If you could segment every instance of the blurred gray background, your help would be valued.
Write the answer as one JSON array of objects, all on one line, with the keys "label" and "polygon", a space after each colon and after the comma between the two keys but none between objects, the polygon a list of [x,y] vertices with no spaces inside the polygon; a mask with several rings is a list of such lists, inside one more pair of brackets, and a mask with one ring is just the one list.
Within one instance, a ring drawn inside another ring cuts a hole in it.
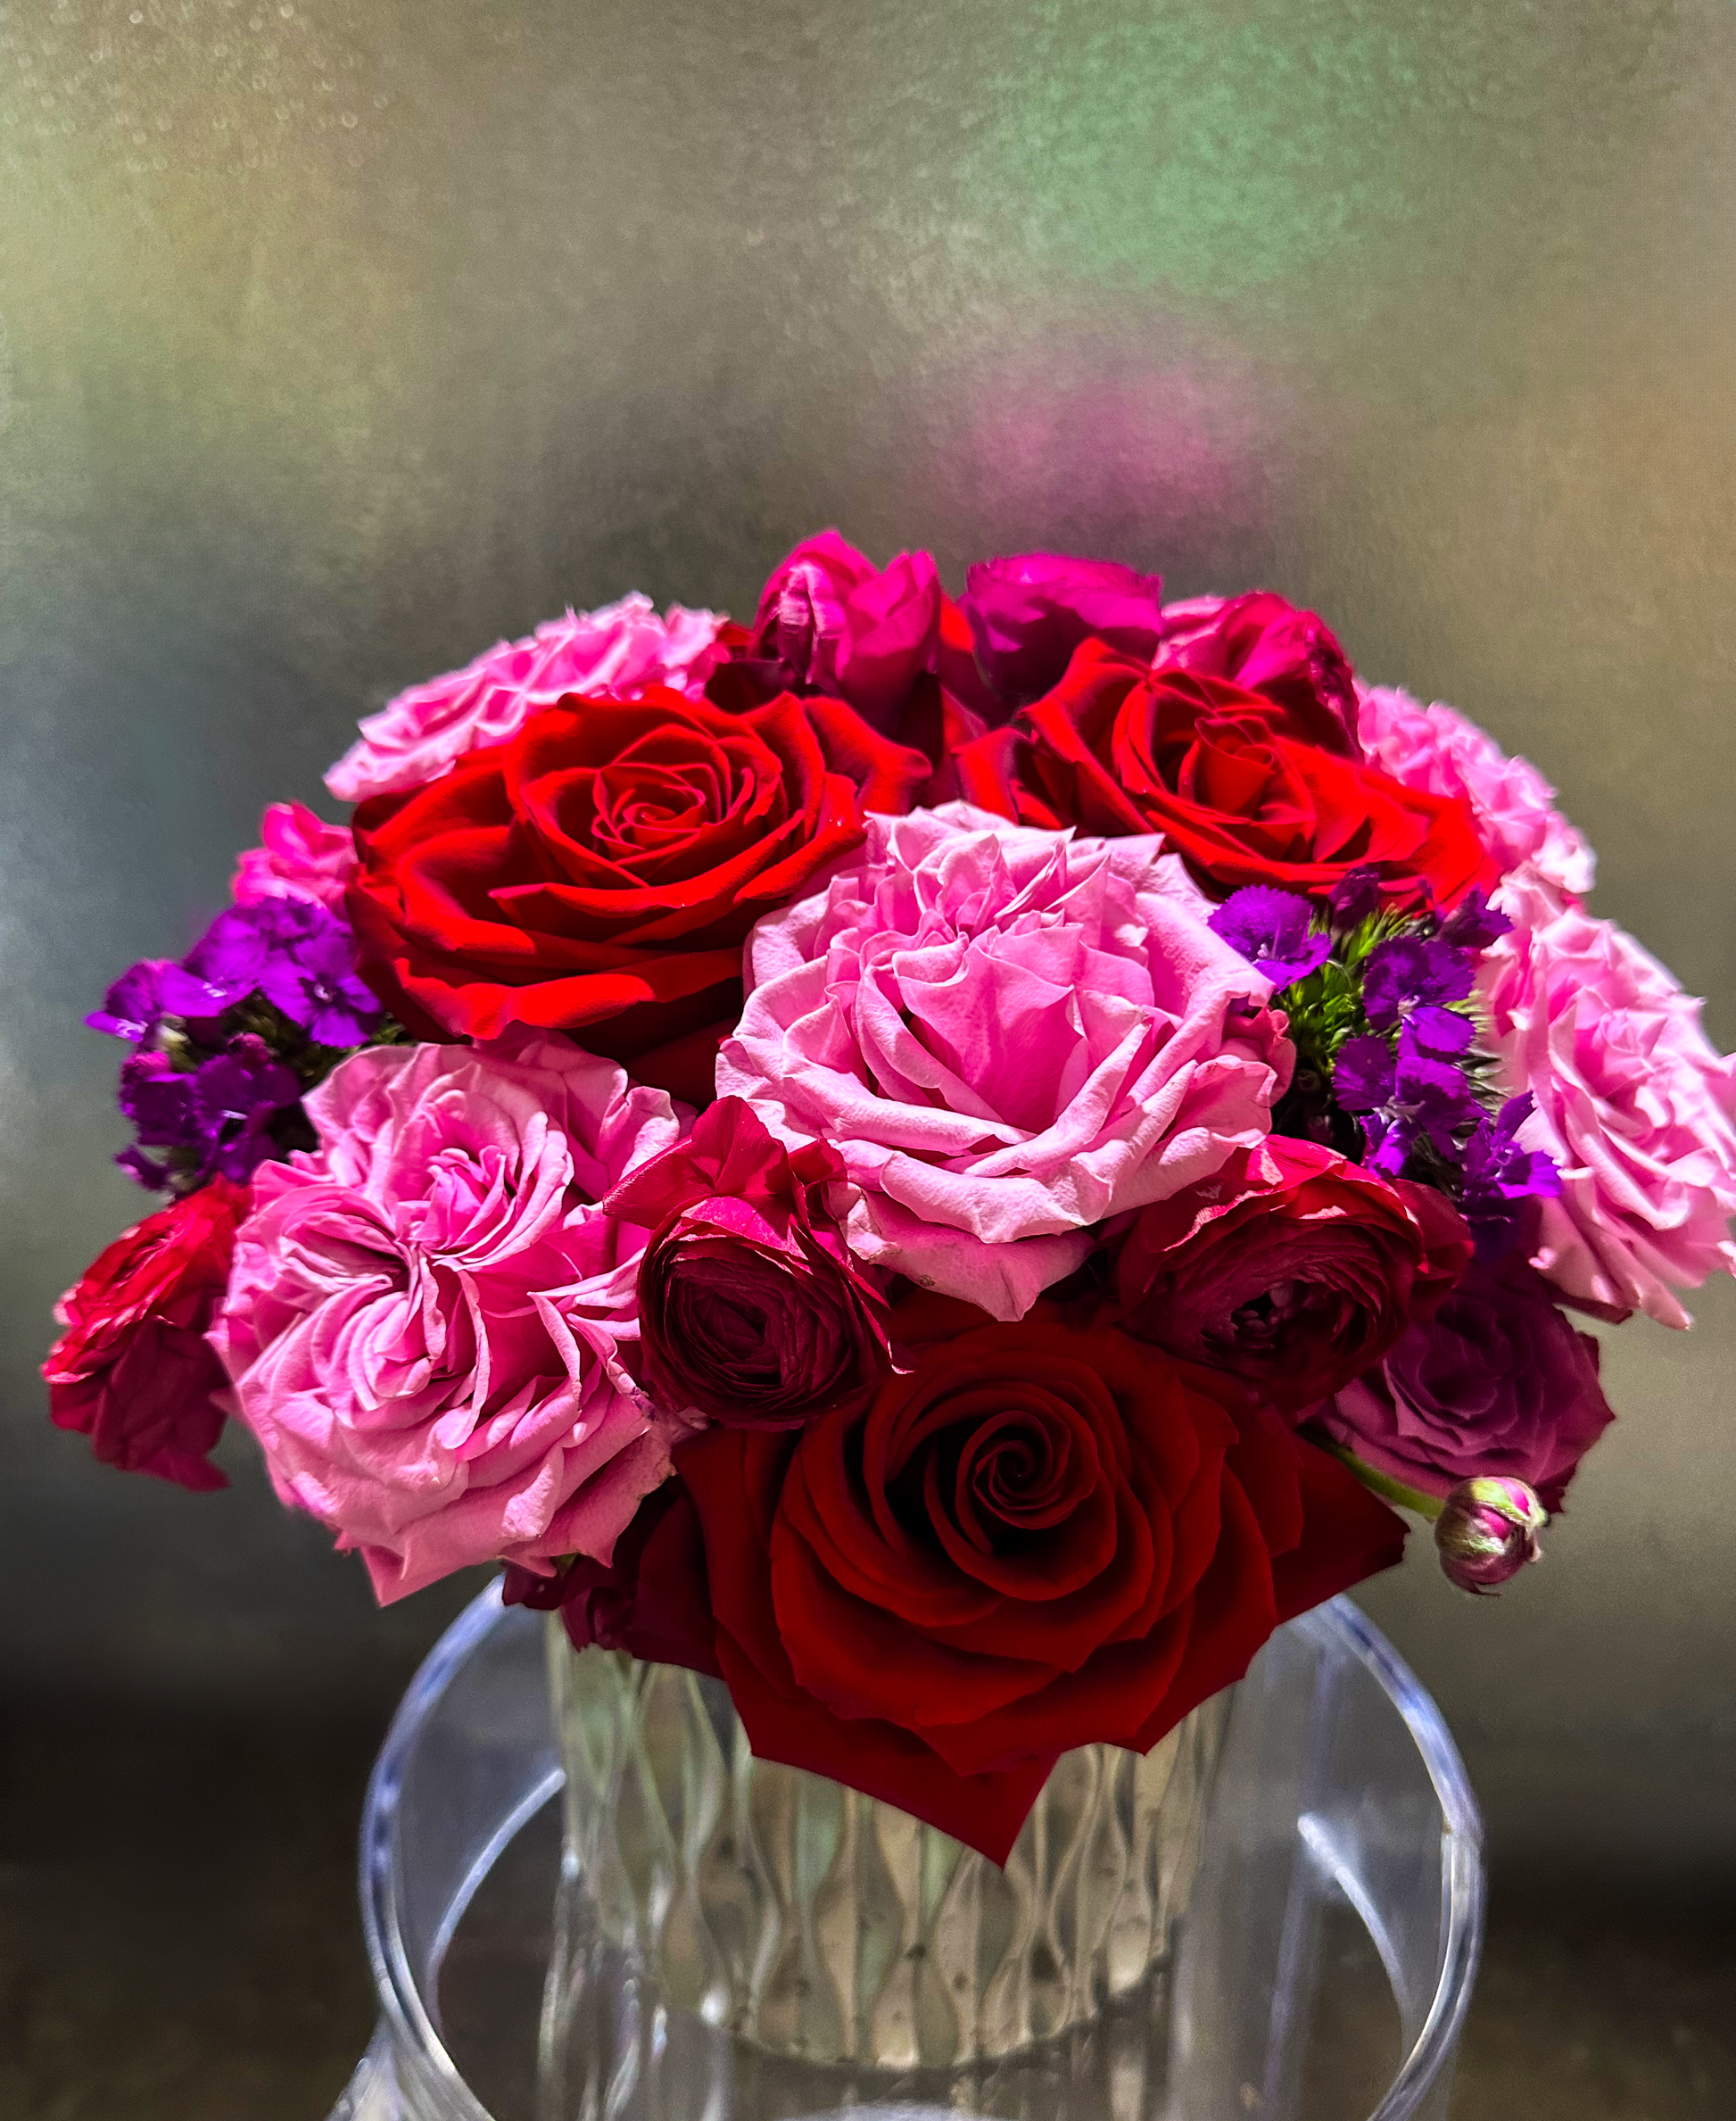
[{"label": "blurred gray background", "polygon": [[[1736,1037],[1736,10],[1728,0],[7,0],[0,20],[0,1296],[4,1307],[3,1679],[14,1705],[136,1700],[182,1713],[378,1718],[458,1594],[374,1613],[358,1568],[279,1511],[242,1438],[226,1447],[234,1488],[204,1499],[103,1470],[46,1425],[37,1375],[54,1297],[145,1201],[106,1160],[124,1138],[111,1101],[119,1049],[79,1023],[126,963],[192,941],[269,799],[314,800],[358,713],[561,608],[644,591],[746,613],[768,568],[798,535],[831,522],[877,557],[930,545],[957,589],[969,558],[1040,543],[1161,568],[1174,594],[1265,584],[1326,612],[1364,674],[1456,702],[1542,766],[1601,854],[1596,909],[1633,929],[1699,994],[1721,1044]],[[1689,1336],[1635,1321],[1607,1352],[1616,1427],[1591,1459],[1539,1571],[1481,1606],[1448,1593],[1426,1547],[1366,1596],[1453,1721],[1507,1866],[1697,1873],[1735,1860],[1736,1289],[1706,1291]]]}]

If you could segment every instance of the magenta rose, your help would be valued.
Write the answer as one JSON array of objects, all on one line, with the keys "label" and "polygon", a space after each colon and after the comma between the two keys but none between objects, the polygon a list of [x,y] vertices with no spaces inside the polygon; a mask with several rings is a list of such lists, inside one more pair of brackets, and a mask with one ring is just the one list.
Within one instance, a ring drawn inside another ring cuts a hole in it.
[{"label": "magenta rose", "polygon": [[1294,606],[1274,592],[1261,591],[1227,599],[1209,595],[1165,607],[1163,638],[1153,660],[1156,668],[1181,668],[1200,676],[1227,681],[1275,700],[1325,750],[1360,758],[1354,675],[1335,637],[1318,614]]},{"label": "magenta rose", "polygon": [[261,816],[261,845],[239,855],[231,890],[232,901],[240,906],[275,897],[308,899],[341,916],[343,912],[345,890],[358,862],[351,829],[328,825],[303,804],[290,802],[269,805]]},{"label": "magenta rose", "polygon": [[374,796],[417,789],[448,774],[464,754],[508,741],[537,710],[572,694],[632,700],[655,684],[697,698],[719,656],[717,614],[674,605],[660,618],[648,598],[635,592],[610,606],[548,622],[520,641],[499,643],[460,670],[407,689],[360,725],[360,738],[326,775],[327,787],[341,800],[360,803]]},{"label": "magenta rose", "polygon": [[1128,1330],[1180,1356],[1240,1376],[1278,1408],[1294,1413],[1365,1371],[1403,1333],[1413,1316],[1434,1310],[1454,1284],[1471,1255],[1471,1233],[1446,1198],[1427,1188],[1385,1181],[1317,1142],[1273,1136],[1209,1181],[1141,1210],[1119,1247],[1117,1288]]},{"label": "magenta rose", "polygon": [[1209,907],[1180,864],[1151,836],[1104,841],[1023,828],[958,803],[896,819],[869,816],[867,844],[816,893],[762,921],[748,941],[747,1007],[718,1056],[718,1092],[744,1098],[786,1143],[824,1140],[839,1150],[856,1194],[847,1229],[856,1255],[1010,1321],[1089,1255],[1095,1223],[1190,1186],[1263,1137],[1294,1056],[1265,1005],[1270,984],[1207,925]]},{"label": "magenta rose", "polygon": [[1691,1322],[1672,1288],[1699,1286],[1709,1273],[1736,1272],[1729,1219],[1736,1210],[1736,1059],[1718,1055],[1699,1025],[1699,1006],[1633,938],[1564,899],[1528,868],[1506,879],[1497,902],[1515,925],[1484,952],[1479,980],[1502,1086],[1512,1095],[1530,1091],[1535,1106],[1517,1134],[1521,1148],[1548,1155],[1560,1172],[1559,1197],[1542,1200],[1533,1262],[1567,1298],[1616,1314],[1636,1308],[1673,1327]]},{"label": "magenta rose", "polygon": [[636,1381],[635,1282],[645,1234],[598,1205],[634,1166],[677,1139],[681,1123],[667,1097],[564,1040],[527,1039],[492,1049],[450,1045],[368,1049],[342,1064],[306,1100],[320,1147],[261,1168],[252,1212],[239,1232],[227,1299],[211,1333],[282,1500],[308,1509],[362,1555],[382,1602],[396,1599],[462,1566],[507,1559],[544,1574],[575,1551],[605,1561],[643,1497],[667,1476],[671,1424],[657,1419]]},{"label": "magenta rose", "polygon": [[906,750],[913,768],[907,790],[891,808],[938,802],[957,792],[949,761],[959,748],[984,733],[996,704],[977,669],[969,622],[945,591],[931,554],[901,553],[881,570],[832,529],[799,544],[772,574],[750,627],[725,626],[719,641],[727,656],[707,682],[708,697],[730,712],[743,713],[788,691],[806,700],[831,750],[841,758],[889,738]]},{"label": "magenta rose", "polygon": [[690,1410],[732,1425],[781,1428],[856,1405],[876,1388],[887,1363],[881,1294],[854,1263],[825,1199],[846,1174],[841,1156],[818,1141],[787,1151],[744,1102],[733,1097],[719,1099],[699,1120],[690,1137],[633,1172],[604,1203],[610,1214],[653,1230],[639,1272],[639,1315],[647,1382],[667,1412]]},{"label": "magenta rose", "polygon": [[1484,1474],[1521,1480],[1537,1491],[1548,1511],[1556,1512],[1580,1459],[1614,1418],[1599,1383],[1599,1343],[1568,1323],[1547,1283],[1521,1260],[1492,1267],[1475,1261],[1431,1318],[1411,1324],[1369,1373],[1341,1388],[1318,1416],[1328,1433],[1369,1466],[1426,1494],[1444,1496],[1461,1481]]},{"label": "magenta rose", "polygon": [[1404,787],[1460,799],[1467,805],[1483,844],[1506,874],[1527,863],[1546,883],[1578,898],[1589,894],[1595,879],[1595,856],[1580,833],[1553,806],[1554,791],[1529,760],[1506,755],[1492,739],[1451,707],[1437,703],[1426,707],[1399,689],[1357,686],[1359,734],[1367,758]]},{"label": "magenta rose", "polygon": [[1089,636],[1149,662],[1161,639],[1161,578],[1117,563],[1039,552],[994,559],[969,568],[962,606],[970,623],[980,666],[1008,711],[1037,700],[1062,679],[1075,648]]},{"label": "magenta rose", "polygon": [[205,1330],[225,1288],[237,1224],[248,1207],[248,1189],[219,1176],[130,1228],[108,1247],[55,1308],[65,1330],[43,1364],[55,1426],[88,1436],[96,1458],[123,1470],[145,1471],[198,1492],[224,1487],[227,1479],[209,1459],[225,1421],[226,1376],[205,1339]]}]

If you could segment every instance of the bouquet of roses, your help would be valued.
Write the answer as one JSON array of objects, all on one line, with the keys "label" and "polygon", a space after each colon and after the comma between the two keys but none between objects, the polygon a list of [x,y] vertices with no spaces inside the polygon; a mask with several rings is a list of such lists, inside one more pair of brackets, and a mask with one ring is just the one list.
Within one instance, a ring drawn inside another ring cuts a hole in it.
[{"label": "bouquet of roses", "polygon": [[1736,1266],[1736,1076],[1666,970],[1585,904],[1593,859],[1539,775],[1451,710],[1360,683],[1323,622],[1269,593],[1163,604],[1159,580],[1116,565],[1031,554],[974,566],[956,602],[921,552],[880,569],[828,532],[778,568],[749,626],[637,598],[556,623],[389,703],[327,777],[351,824],[274,805],[220,914],[186,957],[132,966],[89,1021],[128,1044],[119,1100],[137,1137],[119,1161],[168,1203],[116,1241],[64,1300],[47,1374],[54,1417],[110,1462],[204,1488],[227,1415],[258,1438],[277,1490],[360,1552],[384,1601],[475,1563],[505,1563],[508,1597],[560,1610],[571,1636],[723,1677],[756,1752],[833,1775],[1001,1856],[1060,1752],[1092,1742],[1144,1749],[1239,1673],[1275,1625],[1398,1558],[1404,1506],[1430,1517],[1453,1580],[1483,1591],[1515,1573],[1609,1414],[1583,1314],[1688,1323],[1674,1289]]}]

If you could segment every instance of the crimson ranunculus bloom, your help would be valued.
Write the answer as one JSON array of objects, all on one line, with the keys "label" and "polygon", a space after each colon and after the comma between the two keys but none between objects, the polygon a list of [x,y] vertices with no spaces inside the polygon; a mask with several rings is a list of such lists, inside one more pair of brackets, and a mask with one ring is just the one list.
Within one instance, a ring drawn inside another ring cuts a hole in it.
[{"label": "crimson ranunculus bloom", "polygon": [[[889,1377],[866,1407],[782,1433],[714,1427],[676,1448],[681,1485],[609,1609],[614,1639],[700,1669],[721,1669],[756,1753],[838,1778],[913,1813],[1002,1862],[1059,1753],[1095,1741],[1148,1750],[1190,1709],[1237,1677],[1276,1624],[1399,1559],[1404,1528],[1334,1459],[1294,1437],[1231,1379],[1166,1359],[1112,1328],[1086,1330],[1038,1313],[919,1344],[896,1308],[892,1333],[912,1368]],[[596,1600],[588,1586],[577,1629],[593,1638]]]},{"label": "crimson ranunculus bloom", "polygon": [[1290,705],[1224,680],[1147,666],[1092,640],[1079,647],[1060,684],[1009,724],[961,749],[955,762],[963,799],[1027,824],[1106,835],[1160,833],[1208,889],[1220,895],[1248,884],[1269,884],[1323,898],[1354,868],[1374,868],[1392,907],[1454,906],[1474,884],[1492,889],[1499,874],[1462,800],[1409,789],[1343,753],[1343,733],[1329,707],[1306,695]]},{"label": "crimson ranunculus bloom", "polygon": [[728,1096],[702,1114],[690,1136],[632,1172],[603,1203],[611,1214],[652,1230],[638,1274],[639,1324],[647,1384],[666,1413],[696,1411],[726,1424],[783,1428],[856,1404],[873,1389],[886,1364],[885,1305],[879,1290],[856,1263],[827,1205],[828,1191],[846,1180],[845,1161],[835,1148],[817,1140],[787,1150],[744,1100]]},{"label": "crimson ranunculus bloom", "polygon": [[227,1391],[227,1374],[203,1335],[227,1280],[236,1227],[247,1210],[250,1189],[220,1177],[145,1219],[111,1243],[55,1309],[66,1330],[42,1365],[55,1426],[90,1436],[95,1456],[122,1470],[148,1472],[197,1492],[224,1487],[227,1478],[208,1458],[222,1429],[226,1413],[216,1396]]},{"label": "crimson ranunculus bloom", "polygon": [[856,721],[847,764],[834,758],[809,704],[785,696],[739,717],[657,686],[634,700],[571,699],[537,713],[510,742],[462,758],[449,775],[405,798],[382,797],[360,807],[355,820],[360,866],[347,899],[366,978],[403,1023],[423,1038],[498,1038],[516,1024],[575,1033],[583,1044],[679,1094],[707,1100],[716,1040],[740,1015],[741,943],[757,918],[800,892],[817,871],[862,841],[864,808],[903,808],[909,756]]},{"label": "crimson ranunculus bloom", "polygon": [[1319,1401],[1377,1363],[1413,1321],[1429,1316],[1451,1293],[1472,1256],[1471,1233],[1449,1201],[1431,1188],[1384,1181],[1313,1141],[1272,1136],[1213,1179],[1139,1211],[1118,1255],[1118,1291],[1128,1330],[1184,1358],[1233,1372],[1277,1407],[1294,1412]]}]

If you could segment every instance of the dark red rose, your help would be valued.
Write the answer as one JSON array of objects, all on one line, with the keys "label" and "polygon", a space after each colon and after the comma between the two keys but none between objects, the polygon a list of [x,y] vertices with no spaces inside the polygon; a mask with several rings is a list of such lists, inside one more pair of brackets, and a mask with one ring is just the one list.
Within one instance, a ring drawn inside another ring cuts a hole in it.
[{"label": "dark red rose", "polygon": [[877,1386],[887,1359],[883,1299],[855,1263],[826,1203],[827,1189],[846,1178],[843,1158],[819,1141],[787,1152],[743,1099],[719,1099],[699,1118],[690,1136],[632,1172],[602,1205],[620,1219],[652,1230],[638,1276],[639,1321],[648,1388],[667,1413],[693,1410],[723,1423],[781,1428],[857,1404]]},{"label": "dark red rose", "polygon": [[574,1555],[550,1577],[508,1563],[502,1586],[502,1602],[537,1611],[560,1610],[564,1628],[575,1648],[624,1650],[641,1660],[673,1664],[722,1678],[715,1653],[715,1627],[707,1604],[698,1520],[690,1498],[678,1479],[670,1479],[645,1497],[606,1564],[584,1554]]},{"label": "dark red rose", "polygon": [[[1404,1527],[1331,1457],[1296,1438],[1229,1379],[1172,1362],[1112,1329],[1085,1330],[1036,1313],[922,1345],[895,1309],[893,1332],[913,1369],[888,1378],[866,1408],[782,1433],[712,1428],[676,1447],[682,1499],[671,1503],[636,1576],[658,1609],[660,1655],[686,1630],[690,1653],[673,1661],[720,1666],[756,1753],[828,1775],[896,1804],[1002,1861],[1058,1754],[1094,1741],[1146,1750],[1196,1704],[1238,1676],[1276,1624],[1399,1558]],[[631,1625],[622,1645],[645,1654]]]},{"label": "dark red rose", "polygon": [[1324,898],[1353,869],[1373,868],[1393,907],[1453,907],[1474,884],[1491,889],[1499,877],[1462,800],[1410,790],[1321,742],[1334,718],[1318,701],[1304,712],[1223,680],[1148,667],[1092,640],[1079,648],[1060,685],[1007,725],[963,748],[955,762],[961,795],[997,814],[1050,829],[1071,825],[1100,836],[1160,833],[1209,890],[1222,894],[1248,884],[1268,884]]},{"label": "dark red rose", "polygon": [[1162,640],[1153,659],[1160,666],[1228,681],[1265,695],[1286,708],[1324,749],[1360,758],[1353,672],[1335,635],[1317,614],[1294,606],[1273,592],[1261,591],[1228,599],[1204,597],[1166,607]]},{"label": "dark red rose", "polygon": [[[857,754],[842,771],[810,706],[785,696],[739,717],[657,686],[634,701],[573,699],[537,712],[508,742],[467,755],[449,775],[405,798],[382,797],[362,806],[354,820],[360,865],[347,897],[365,977],[401,1021],[422,1038],[499,1037],[515,1024],[575,1032],[589,1048],[635,1064],[635,1073],[705,1099],[715,1040],[740,1015],[741,942],[759,916],[798,894],[820,869],[862,841],[864,806],[885,807],[901,781],[897,749],[857,724]],[[696,1065],[678,1081],[665,1065],[681,1040]]]},{"label": "dark red rose", "polygon": [[1274,1136],[1205,1182],[1138,1211],[1119,1252],[1116,1287],[1128,1330],[1176,1355],[1236,1374],[1276,1406],[1294,1413],[1319,1401],[1376,1363],[1415,1320],[1428,1316],[1449,1296],[1472,1255],[1471,1234],[1445,1197],[1421,1187],[1385,1181],[1320,1144]]},{"label": "dark red rose", "polygon": [[865,807],[884,809],[933,804],[956,794],[948,763],[955,750],[980,733],[1001,711],[977,669],[970,625],[962,609],[945,592],[932,556],[922,551],[900,554],[882,571],[831,529],[798,544],[769,578],[751,628],[725,625],[718,640],[727,657],[707,681],[707,697],[733,712],[743,711],[783,691],[812,697],[831,742],[841,754],[852,749],[851,723],[894,742],[919,763],[902,801],[895,805],[864,798]]},{"label": "dark red rose", "polygon": [[227,1379],[203,1334],[227,1283],[236,1227],[246,1213],[250,1189],[219,1176],[129,1229],[107,1247],[55,1308],[66,1330],[42,1365],[55,1426],[90,1436],[95,1457],[122,1470],[147,1472],[198,1492],[225,1487],[227,1477],[208,1459],[224,1425]]}]

